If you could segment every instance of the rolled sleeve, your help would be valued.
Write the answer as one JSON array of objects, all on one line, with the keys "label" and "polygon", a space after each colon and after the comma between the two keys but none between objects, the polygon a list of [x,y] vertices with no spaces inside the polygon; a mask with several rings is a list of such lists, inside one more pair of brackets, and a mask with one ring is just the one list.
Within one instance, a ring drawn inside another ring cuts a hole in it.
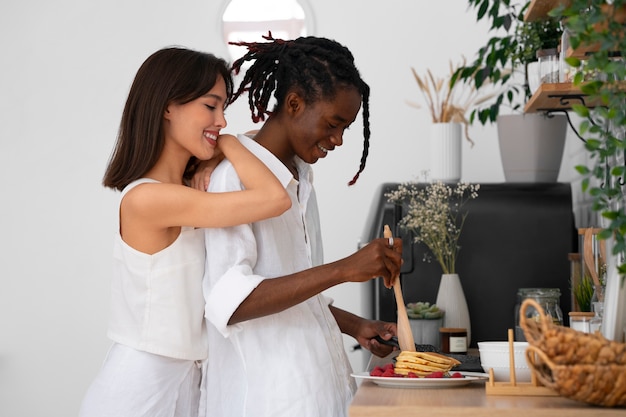
[{"label": "rolled sleeve", "polygon": [[257,259],[257,243],[251,225],[247,224],[226,228],[215,228],[205,229],[205,244],[208,255],[203,282],[203,287],[205,302],[205,317],[224,337],[228,337],[232,332],[241,329],[237,325],[229,326],[228,321],[240,304],[259,284],[265,278],[253,272]]},{"label": "rolled sleeve", "polygon": [[207,292],[206,299],[205,316],[216,328],[224,337],[228,337],[233,331],[238,331],[241,327],[237,325],[228,325],[231,316],[241,303],[258,285],[264,278],[253,274],[250,268],[244,265],[236,265],[228,270],[220,277],[212,288]]},{"label": "rolled sleeve", "polygon": [[[254,274],[253,269],[257,260],[257,243],[250,223],[226,228],[205,228],[205,246],[207,253],[205,271],[203,282],[203,290],[205,302],[205,317],[224,337],[228,337],[233,331],[237,331],[242,327],[237,325],[229,326],[228,322],[234,312],[245,298],[255,289],[264,278]],[[243,188],[232,165],[227,160],[215,169],[210,181],[209,192],[237,191]]]}]

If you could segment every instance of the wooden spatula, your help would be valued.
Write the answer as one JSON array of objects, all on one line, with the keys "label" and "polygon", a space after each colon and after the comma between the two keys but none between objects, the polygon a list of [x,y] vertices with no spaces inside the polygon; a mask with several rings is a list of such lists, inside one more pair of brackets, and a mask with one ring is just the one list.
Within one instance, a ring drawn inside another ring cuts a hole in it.
[{"label": "wooden spatula", "polygon": [[[406,311],[406,307],[404,302],[401,288],[400,277],[396,276],[393,281],[393,286],[397,307],[397,335],[399,346],[402,351],[416,351],[415,344],[408,316]],[[392,233],[388,225],[384,225],[384,229],[383,236],[386,238],[392,238]]]}]

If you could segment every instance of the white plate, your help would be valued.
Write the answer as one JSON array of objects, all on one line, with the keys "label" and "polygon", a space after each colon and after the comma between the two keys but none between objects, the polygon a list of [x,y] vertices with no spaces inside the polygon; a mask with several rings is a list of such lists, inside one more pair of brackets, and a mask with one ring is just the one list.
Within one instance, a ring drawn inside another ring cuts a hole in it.
[{"label": "white plate", "polygon": [[469,372],[460,372],[465,378],[415,378],[393,377],[382,377],[372,376],[367,372],[362,372],[358,373],[353,373],[352,376],[358,379],[369,380],[382,387],[407,388],[434,388],[455,387],[467,385],[473,381],[487,380],[489,376],[485,373]]}]

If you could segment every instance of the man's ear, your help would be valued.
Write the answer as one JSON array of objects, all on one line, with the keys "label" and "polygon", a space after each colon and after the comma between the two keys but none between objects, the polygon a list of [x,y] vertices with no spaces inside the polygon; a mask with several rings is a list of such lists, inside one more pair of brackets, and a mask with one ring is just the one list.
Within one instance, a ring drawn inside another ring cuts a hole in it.
[{"label": "man's ear", "polygon": [[291,115],[295,115],[304,109],[304,101],[298,93],[294,92],[287,93],[285,100],[286,108],[287,112]]}]

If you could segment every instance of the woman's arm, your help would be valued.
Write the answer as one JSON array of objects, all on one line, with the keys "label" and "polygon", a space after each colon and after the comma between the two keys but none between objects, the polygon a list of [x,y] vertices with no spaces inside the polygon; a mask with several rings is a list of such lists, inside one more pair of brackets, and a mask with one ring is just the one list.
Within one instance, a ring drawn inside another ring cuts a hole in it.
[{"label": "woman's arm", "polygon": [[140,213],[142,218],[137,220],[152,224],[156,229],[179,226],[204,227],[224,227],[253,222],[283,214],[291,205],[291,201],[284,187],[267,167],[232,135],[221,135],[217,142],[224,154],[234,166],[241,181],[246,186],[244,190],[220,193],[209,193],[177,184],[151,183],[139,185],[128,193],[124,200],[123,210],[129,214]]}]

